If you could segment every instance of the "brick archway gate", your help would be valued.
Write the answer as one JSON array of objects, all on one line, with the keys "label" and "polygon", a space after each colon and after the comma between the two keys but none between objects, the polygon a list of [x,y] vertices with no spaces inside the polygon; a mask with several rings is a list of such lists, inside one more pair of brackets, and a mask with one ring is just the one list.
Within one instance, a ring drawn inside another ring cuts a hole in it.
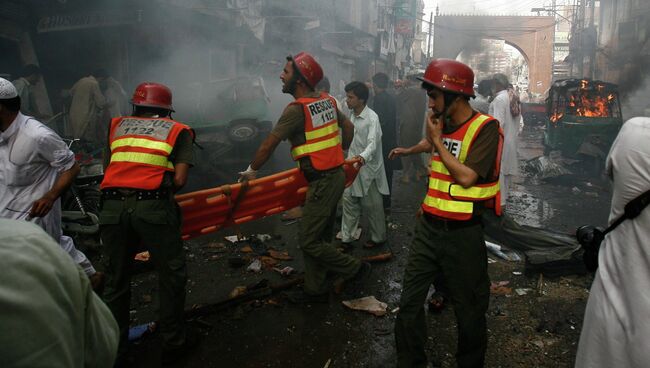
[{"label": "brick archway gate", "polygon": [[526,60],[529,70],[529,89],[535,93],[544,93],[550,86],[552,80],[553,48],[555,21],[554,17],[550,16],[486,16],[444,15],[435,17],[434,24],[434,41],[433,54],[434,58],[449,58],[454,59],[465,49],[477,44],[482,39],[501,39],[519,50]]}]

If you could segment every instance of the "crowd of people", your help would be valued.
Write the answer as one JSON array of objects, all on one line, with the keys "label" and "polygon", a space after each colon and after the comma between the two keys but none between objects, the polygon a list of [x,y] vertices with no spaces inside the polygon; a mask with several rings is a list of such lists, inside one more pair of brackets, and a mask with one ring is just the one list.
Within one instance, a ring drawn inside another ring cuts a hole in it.
[{"label": "crowd of people", "polygon": [[[341,112],[342,103],[330,95],[322,67],[312,55],[303,52],[287,57],[281,73],[282,91],[293,98],[240,177],[240,181],[252,180],[284,139],[291,143],[291,155],[309,183],[298,232],[304,263],[304,285],[286,296],[294,303],[327,303],[331,292],[330,275],[337,275],[342,282],[362,287],[372,273],[371,265],[348,253],[363,214],[370,230],[364,248],[382,247],[387,241],[386,217],[389,213],[394,171],[401,158],[402,183],[428,178],[404,270],[402,295],[394,330],[398,367],[428,367],[425,304],[429,288],[433,283],[453,305],[458,331],[457,363],[459,367],[484,367],[488,336],[486,320],[490,291],[484,235],[504,231],[499,219],[506,211],[507,199],[517,167],[517,136],[522,126],[518,95],[503,73],[475,85],[473,69],[457,60],[434,59],[422,74],[410,76],[393,96],[386,73],[374,74],[370,87],[362,81],[349,82],[344,88],[349,117]],[[81,79],[72,87],[69,128],[73,136],[105,143],[100,219],[106,274],[97,271],[61,230],[60,197],[80,171],[73,154],[58,135],[38,121],[38,111],[31,102],[29,88],[41,77],[38,67],[29,65],[15,83],[0,78],[0,218],[0,264],[5,271],[0,284],[1,324],[21,333],[16,336],[0,335],[0,364],[4,367],[33,366],[28,362],[46,361],[68,367],[128,366],[129,312],[133,255],[146,242],[159,279],[160,307],[159,314],[163,364],[179,360],[198,344],[199,336],[185,325],[184,313],[187,276],[179,210],[173,195],[185,185],[194,160],[192,149],[193,130],[173,118],[172,90],[162,84],[145,82],[137,86],[130,102],[134,110],[128,115],[120,105],[126,92],[105,71],[98,71]],[[605,240],[588,305],[576,363],[578,367],[642,367],[650,361],[643,339],[650,331],[647,315],[648,253],[643,248],[650,219],[648,212],[622,225]],[[649,153],[644,150],[650,124],[648,117],[626,122],[606,162],[614,187],[611,221],[621,214],[627,202],[649,188]],[[351,187],[345,188],[343,165],[346,158],[360,169]],[[342,203],[341,245],[334,240],[338,203]],[[104,126],[98,121],[99,110],[106,112]],[[420,154],[431,155],[426,167]]]}]

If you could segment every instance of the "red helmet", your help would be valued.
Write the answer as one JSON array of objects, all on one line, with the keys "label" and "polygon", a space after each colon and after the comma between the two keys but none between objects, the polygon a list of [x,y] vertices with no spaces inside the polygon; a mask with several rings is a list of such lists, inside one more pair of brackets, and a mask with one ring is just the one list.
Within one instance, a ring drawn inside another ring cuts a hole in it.
[{"label": "red helmet", "polygon": [[136,87],[132,98],[131,103],[136,106],[150,107],[168,109],[166,110],[174,111],[172,107],[172,92],[168,87],[162,84],[149,82],[143,82]]},{"label": "red helmet", "polygon": [[300,52],[291,58],[292,59],[297,70],[301,76],[305,78],[310,87],[314,88],[323,77],[323,71],[321,67],[318,63],[313,56],[308,53],[304,52]]},{"label": "red helmet", "polygon": [[475,98],[474,88],[474,73],[470,67],[458,61],[450,59],[435,59],[429,63],[423,77],[416,78],[425,83],[433,86],[447,92],[457,93]]}]

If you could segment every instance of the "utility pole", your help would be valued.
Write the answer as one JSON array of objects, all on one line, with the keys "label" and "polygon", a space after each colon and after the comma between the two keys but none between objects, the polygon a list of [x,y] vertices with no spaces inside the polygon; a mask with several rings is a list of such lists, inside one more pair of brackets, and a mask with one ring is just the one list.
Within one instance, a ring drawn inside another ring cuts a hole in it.
[{"label": "utility pole", "polygon": [[433,25],[432,20],[433,16],[433,12],[431,12],[429,21],[428,26],[427,48],[427,63],[430,58],[430,51],[432,40],[432,33]]},{"label": "utility pole", "polygon": [[584,75],[584,32],[585,10],[585,6],[586,0],[578,0],[579,2],[578,19],[576,23],[577,33],[578,37],[577,44],[579,52],[578,55],[578,76],[583,79]]}]

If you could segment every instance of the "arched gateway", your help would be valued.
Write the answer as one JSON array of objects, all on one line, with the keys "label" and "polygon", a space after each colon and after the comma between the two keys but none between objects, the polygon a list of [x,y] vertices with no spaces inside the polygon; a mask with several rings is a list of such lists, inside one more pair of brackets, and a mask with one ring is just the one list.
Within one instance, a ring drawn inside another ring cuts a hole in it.
[{"label": "arched gateway", "polygon": [[434,26],[434,58],[456,58],[462,50],[476,44],[479,39],[501,39],[518,49],[524,57],[528,65],[529,71],[529,88],[532,92],[541,94],[549,88],[552,80],[553,50],[554,33],[556,20],[551,16],[511,16],[444,15],[435,17]]}]

